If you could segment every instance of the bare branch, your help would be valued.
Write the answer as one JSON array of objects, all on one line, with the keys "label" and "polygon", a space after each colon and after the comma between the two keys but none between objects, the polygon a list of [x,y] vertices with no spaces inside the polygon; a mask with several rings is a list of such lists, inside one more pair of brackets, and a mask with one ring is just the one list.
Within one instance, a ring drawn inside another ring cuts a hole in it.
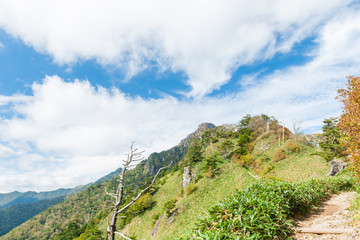
[{"label": "bare branch", "polygon": [[173,162],[169,162],[171,163],[167,166],[160,168],[153,179],[150,185],[149,185],[140,192],[132,201],[116,212],[119,213],[120,213],[129,207],[136,202],[145,191],[146,191],[154,184],[157,177],[162,170],[167,168],[170,167]]},{"label": "bare branch", "polygon": [[117,199],[117,195],[116,194],[107,192],[107,191],[106,187],[105,190],[106,194],[110,196],[115,198],[116,199]]},{"label": "bare branch", "polygon": [[132,240],[131,239],[127,237],[123,234],[120,232],[115,232],[115,234],[118,234],[122,237],[128,240]]},{"label": "bare branch", "polygon": [[126,239],[130,239],[125,236],[121,233],[116,231],[116,224],[117,218],[125,218],[126,216],[118,216],[118,214],[123,212],[137,201],[145,191],[147,191],[155,182],[159,174],[162,170],[171,166],[172,162],[167,166],[160,168],[154,177],[151,183],[145,188],[129,203],[119,210],[120,206],[122,202],[124,190],[124,178],[126,170],[130,167],[135,166],[135,162],[145,160],[141,156],[144,151],[138,151],[138,148],[134,149],[134,142],[131,143],[129,152],[126,155],[126,159],[123,160],[123,167],[121,173],[118,175],[119,179],[118,178],[119,183],[115,193],[108,193],[106,189],[105,190],[106,194],[110,196],[115,198],[115,203],[113,207],[111,219],[112,220],[108,219],[108,223],[107,234],[109,240],[115,240],[115,233],[120,235]]}]

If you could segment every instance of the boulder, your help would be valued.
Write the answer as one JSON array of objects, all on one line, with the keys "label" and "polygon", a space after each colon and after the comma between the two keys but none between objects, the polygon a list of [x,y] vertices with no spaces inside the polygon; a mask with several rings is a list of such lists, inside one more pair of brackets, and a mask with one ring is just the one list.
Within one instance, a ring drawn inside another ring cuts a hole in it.
[{"label": "boulder", "polygon": [[331,164],[329,173],[326,175],[330,176],[334,176],[339,172],[342,170],[343,170],[346,165],[347,164],[341,161],[338,161],[334,160],[330,162]]}]

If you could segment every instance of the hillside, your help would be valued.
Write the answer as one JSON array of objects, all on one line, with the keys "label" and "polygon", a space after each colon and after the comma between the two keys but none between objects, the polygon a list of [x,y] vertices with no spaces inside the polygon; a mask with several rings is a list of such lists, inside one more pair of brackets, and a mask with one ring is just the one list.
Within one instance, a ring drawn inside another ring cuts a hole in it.
[{"label": "hillside", "polygon": [[63,189],[63,188],[52,191],[44,192],[39,192],[30,191],[22,193],[20,192],[13,192],[0,195],[0,202],[4,204],[0,206],[0,236],[5,234],[17,226],[21,224],[50,207],[61,202],[91,185],[104,182],[112,178],[118,174],[122,170],[120,168],[99,179],[94,183],[90,183],[86,185],[82,186],[78,186],[74,188]]},{"label": "hillside", "polygon": [[[260,135],[254,143],[252,152],[254,159],[244,165],[236,159],[235,155],[229,154],[229,158],[220,164],[216,170],[215,177],[207,176],[207,171],[197,174],[201,176],[194,186],[196,190],[187,194],[188,189],[182,190],[181,184],[182,180],[182,170],[165,177],[159,181],[165,181],[165,184],[153,196],[152,200],[157,203],[153,208],[132,220],[130,224],[125,227],[124,233],[137,236],[137,239],[171,239],[175,236],[181,236],[186,232],[191,230],[200,216],[206,216],[206,212],[213,206],[232,193],[237,189],[241,189],[258,181],[257,176],[266,178],[298,181],[316,178],[325,177],[329,167],[328,163],[320,157],[312,154],[317,151],[316,147],[302,143],[298,143],[300,149],[297,153],[286,149],[286,158],[274,161],[273,157],[279,149],[289,147],[293,144],[293,140],[287,139],[284,144],[279,148],[276,134],[271,134],[267,137]],[[154,238],[151,237],[155,223],[154,218],[161,216],[164,212],[164,205],[171,199],[177,199],[174,209],[176,209],[174,216],[166,217],[164,216],[160,219],[158,229]],[[221,153],[221,146],[229,137],[220,137],[217,142],[206,147],[204,154],[210,157],[214,152]],[[193,168],[202,169],[201,162]],[[265,145],[269,145],[265,151],[260,147]],[[107,225],[104,221],[101,226],[102,228]],[[236,152],[235,148],[230,151]]]},{"label": "hillside", "polygon": [[59,203],[64,200],[64,196],[55,197],[55,198],[40,200],[35,202],[15,205],[6,208],[0,209],[0,236],[5,234],[15,227],[21,224],[36,215],[40,213],[49,207]]},{"label": "hillside", "polygon": [[[82,225],[88,223],[91,218],[97,215],[104,216],[104,209],[110,206],[111,198],[105,194],[105,188],[109,191],[115,188],[117,181],[115,178],[107,179],[110,177],[106,176],[99,182],[86,188],[86,189],[72,197],[67,199],[63,202],[51,207],[35,217],[1,237],[1,239],[49,239],[62,232],[74,219]],[[133,194],[151,179],[151,172],[172,161],[176,163],[180,161],[185,156],[189,143],[209,128],[213,127],[213,125],[204,124],[200,124],[199,128],[193,133],[188,136],[176,146],[168,150],[157,153],[153,153],[145,160],[140,163],[133,169],[126,172],[126,186],[125,193],[130,200],[130,194]],[[109,174],[110,175],[116,174],[119,170]]]},{"label": "hillside", "polygon": [[81,186],[78,187],[73,189],[74,188],[63,189],[63,188],[55,190],[56,191],[40,192],[29,191],[27,192],[17,192],[17,191],[9,193],[0,193],[0,208],[4,208],[12,206],[17,204],[21,204],[34,202],[42,200],[55,198],[60,196],[64,196],[67,194],[75,193],[80,191],[84,188]]},{"label": "hillside", "polygon": [[13,192],[0,195],[0,199],[2,204],[0,207],[0,236],[5,234],[17,226],[25,222],[31,218],[45,210],[49,207],[54,205],[73,195],[78,192],[82,191],[86,186],[77,186],[79,187],[65,189],[61,188],[53,191],[43,192],[39,192],[30,191],[22,193],[20,192]]},{"label": "hillside", "polygon": [[[279,125],[276,120],[266,116],[245,117],[238,126],[232,125],[215,126],[211,124],[201,124],[196,131],[178,145],[166,151],[151,154],[147,160],[142,162],[133,169],[126,172],[125,179],[125,204],[151,181],[154,172],[171,161],[175,162],[172,168],[162,173],[154,186],[133,206],[118,220],[118,230],[129,236],[135,236],[139,239],[170,239],[192,230],[201,215],[205,216],[210,209],[228,196],[234,193],[236,189],[242,189],[265,179],[286,180],[296,182],[309,179],[325,177],[329,169],[329,163],[317,154],[320,150],[310,136],[295,136],[287,129]],[[108,210],[112,199],[105,194],[105,190],[110,191],[114,190],[117,184],[117,179],[113,178],[100,183],[95,184],[63,202],[48,209],[5,235],[0,239],[55,239],[59,240],[70,239],[101,239],[105,238]],[[182,187],[184,169],[189,166],[190,185],[185,188]],[[157,231],[153,231],[156,224]]]}]

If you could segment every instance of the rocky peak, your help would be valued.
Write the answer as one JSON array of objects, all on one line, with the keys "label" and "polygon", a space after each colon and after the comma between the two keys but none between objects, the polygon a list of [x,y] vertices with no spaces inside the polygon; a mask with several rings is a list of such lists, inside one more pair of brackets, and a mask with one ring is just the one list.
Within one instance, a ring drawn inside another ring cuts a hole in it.
[{"label": "rocky peak", "polygon": [[208,123],[204,122],[206,123],[202,123],[198,126],[197,130],[187,136],[185,139],[181,140],[181,142],[176,146],[188,146],[193,139],[198,138],[207,130],[210,129],[217,127],[215,125],[211,123]]}]

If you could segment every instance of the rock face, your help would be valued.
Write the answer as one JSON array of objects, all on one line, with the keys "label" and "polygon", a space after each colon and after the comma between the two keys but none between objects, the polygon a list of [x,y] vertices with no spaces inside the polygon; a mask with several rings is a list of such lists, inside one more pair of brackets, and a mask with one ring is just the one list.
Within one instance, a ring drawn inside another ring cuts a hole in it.
[{"label": "rock face", "polygon": [[183,176],[182,187],[185,188],[189,185],[192,179],[192,177],[191,172],[189,167],[185,167],[184,170]]},{"label": "rock face", "polygon": [[329,173],[326,175],[333,176],[334,176],[339,172],[344,169],[344,168],[346,164],[346,163],[333,160],[333,161],[330,162],[331,164]]},{"label": "rock face", "polygon": [[190,134],[184,139],[176,146],[168,150],[157,153],[156,152],[151,154],[150,155],[147,160],[146,160],[141,163],[144,167],[145,173],[153,175],[162,167],[168,165],[172,161],[175,165],[182,159],[183,159],[191,142],[195,138],[199,138],[206,130],[217,127],[211,123],[201,123],[196,131]]},{"label": "rock face", "polygon": [[210,129],[217,127],[214,124],[210,123],[201,123],[198,127],[196,131],[188,135],[185,139],[181,140],[181,142],[176,146],[184,146],[188,147],[193,139],[198,138],[207,130]]}]

